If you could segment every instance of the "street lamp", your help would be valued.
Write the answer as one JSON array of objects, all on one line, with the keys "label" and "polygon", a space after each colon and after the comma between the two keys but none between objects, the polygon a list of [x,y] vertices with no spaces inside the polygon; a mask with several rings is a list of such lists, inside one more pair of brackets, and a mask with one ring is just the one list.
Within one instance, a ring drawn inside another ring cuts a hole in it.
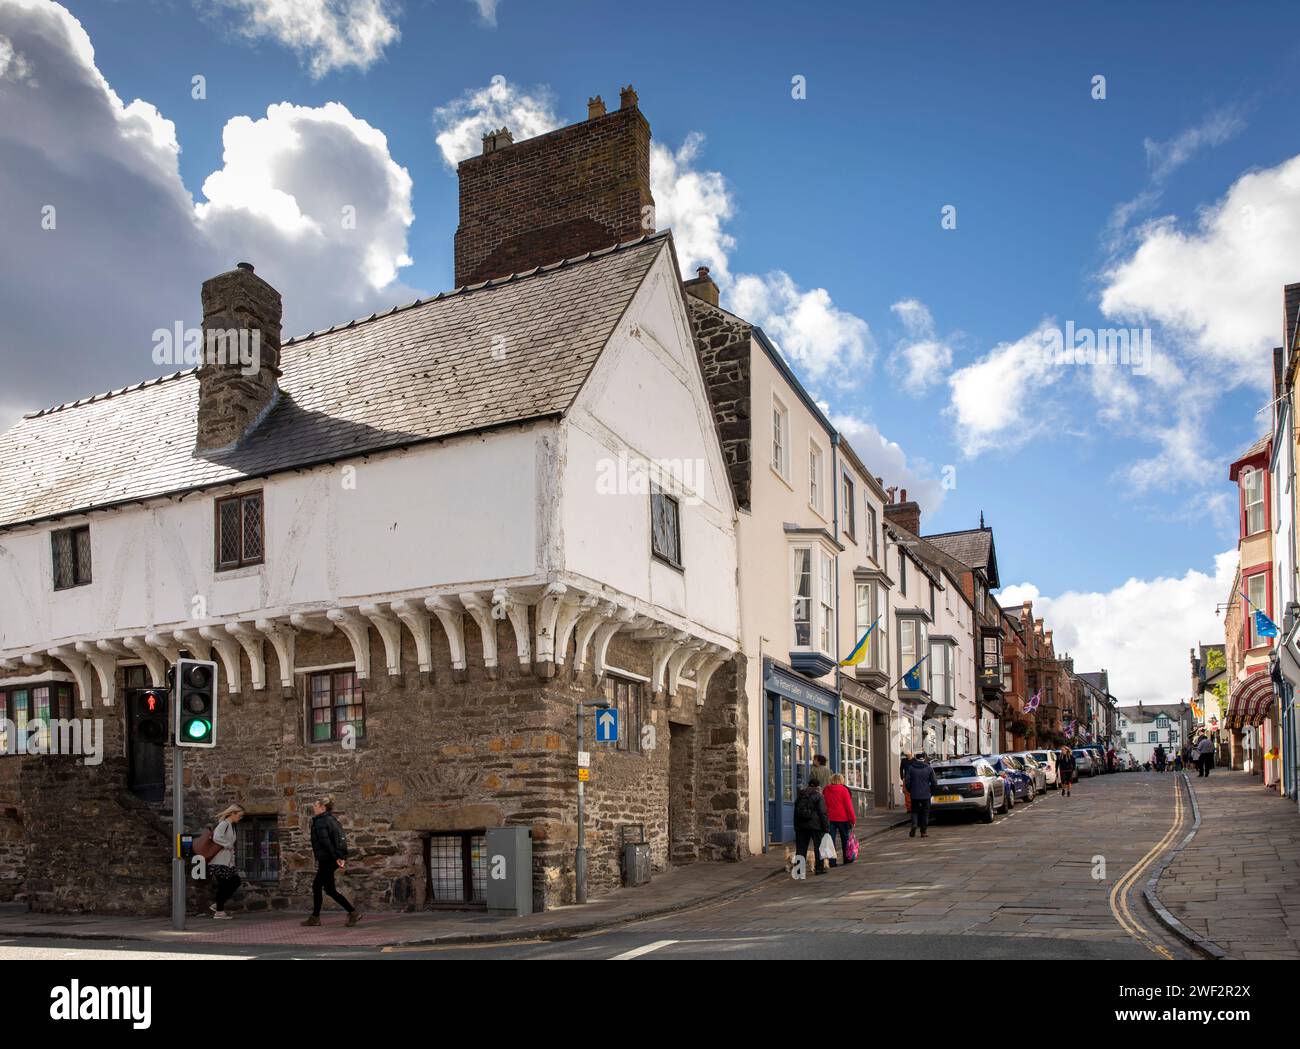
[{"label": "street lamp", "polygon": [[[585,904],[587,900],[587,857],[585,844],[584,808],[585,784],[579,771],[578,790],[578,806],[577,817],[578,831],[575,861],[575,899],[578,904]],[[608,709],[611,705],[607,699],[580,701],[576,704],[577,748],[580,762],[584,744],[584,728],[586,715],[583,708]]]}]

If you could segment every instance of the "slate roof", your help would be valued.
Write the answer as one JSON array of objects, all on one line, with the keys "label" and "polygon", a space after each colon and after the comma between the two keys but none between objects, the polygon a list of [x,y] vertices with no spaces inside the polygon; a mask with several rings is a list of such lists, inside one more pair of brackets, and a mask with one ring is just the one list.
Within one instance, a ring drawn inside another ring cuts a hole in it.
[{"label": "slate roof", "polygon": [[280,399],[259,426],[232,451],[198,456],[194,451],[199,385],[195,369],[28,415],[0,437],[0,527],[199,488],[562,413],[568,409],[654,261],[669,244],[667,232],[452,292],[285,342],[281,353]]},{"label": "slate roof", "polygon": [[988,577],[990,587],[997,589],[999,583],[991,529],[986,527],[975,529],[924,536],[926,541],[941,551],[969,568],[983,570]]}]

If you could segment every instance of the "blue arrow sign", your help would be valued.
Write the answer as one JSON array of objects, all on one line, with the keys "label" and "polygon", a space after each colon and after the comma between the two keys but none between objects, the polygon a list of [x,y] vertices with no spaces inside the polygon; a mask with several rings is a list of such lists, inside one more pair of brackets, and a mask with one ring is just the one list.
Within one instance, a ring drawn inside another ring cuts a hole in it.
[{"label": "blue arrow sign", "polygon": [[596,741],[601,742],[617,742],[619,737],[618,728],[618,712],[616,708],[606,708],[599,711],[596,715]]}]

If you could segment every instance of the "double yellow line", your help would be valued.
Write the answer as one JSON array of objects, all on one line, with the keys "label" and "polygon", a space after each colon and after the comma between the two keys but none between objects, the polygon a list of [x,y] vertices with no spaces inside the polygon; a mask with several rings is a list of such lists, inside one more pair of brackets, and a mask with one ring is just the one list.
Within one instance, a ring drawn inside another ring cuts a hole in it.
[{"label": "double yellow line", "polygon": [[1174,960],[1174,955],[1164,946],[1156,942],[1132,911],[1128,898],[1129,893],[1160,853],[1174,842],[1183,823],[1183,795],[1181,777],[1175,777],[1175,813],[1172,825],[1165,834],[1113,887],[1109,897],[1110,910],[1122,928],[1145,947],[1168,960]]}]

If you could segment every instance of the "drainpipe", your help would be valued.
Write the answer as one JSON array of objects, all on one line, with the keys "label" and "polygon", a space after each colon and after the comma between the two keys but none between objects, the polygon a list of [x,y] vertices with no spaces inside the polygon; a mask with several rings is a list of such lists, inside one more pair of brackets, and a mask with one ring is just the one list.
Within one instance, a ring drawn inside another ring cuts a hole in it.
[{"label": "drainpipe", "polygon": [[[834,731],[831,743],[834,753],[840,753],[839,738],[841,713],[843,702],[843,669],[840,665],[840,622],[841,612],[840,595],[839,554],[837,550],[833,555],[834,567],[834,598],[835,620],[833,631],[836,667],[837,716],[833,723]],[[832,500],[833,518],[832,537],[837,543],[840,532],[839,523],[839,514],[840,510],[838,497],[841,489],[838,453],[840,440],[839,432],[834,432],[831,439],[832,449],[832,473],[833,481]]]}]

